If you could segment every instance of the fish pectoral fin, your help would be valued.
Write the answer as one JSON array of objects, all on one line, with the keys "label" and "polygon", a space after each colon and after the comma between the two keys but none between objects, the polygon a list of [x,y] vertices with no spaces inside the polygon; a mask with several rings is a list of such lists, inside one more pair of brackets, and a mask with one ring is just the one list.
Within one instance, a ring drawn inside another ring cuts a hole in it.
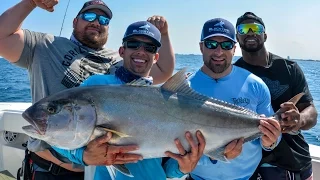
[{"label": "fish pectoral fin", "polygon": [[106,134],[107,132],[103,129],[99,127],[96,127],[93,132],[90,138],[90,142],[91,141]]},{"label": "fish pectoral fin", "polygon": [[115,130],[110,129],[103,127],[99,127],[99,126],[95,128],[95,131],[104,131],[105,133],[110,132],[111,132],[117,135],[122,138],[128,137],[132,137],[129,135],[125,134],[121,132],[119,132]]},{"label": "fish pectoral fin", "polygon": [[129,177],[134,177],[131,173],[129,169],[123,164],[116,164],[111,166],[123,174]]},{"label": "fish pectoral fin", "polygon": [[223,162],[228,163],[230,162],[226,157],[224,154],[225,146],[221,147],[217,149],[210,151],[204,154],[207,156],[211,158],[212,159],[218,160]]}]

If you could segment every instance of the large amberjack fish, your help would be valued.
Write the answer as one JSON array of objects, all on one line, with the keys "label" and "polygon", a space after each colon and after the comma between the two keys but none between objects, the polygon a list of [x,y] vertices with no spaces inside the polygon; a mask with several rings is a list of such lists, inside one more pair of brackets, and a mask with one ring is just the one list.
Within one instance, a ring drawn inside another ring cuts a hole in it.
[{"label": "large amberjack fish", "polygon": [[[179,138],[186,149],[191,149],[185,138],[185,131],[195,133],[198,129],[202,132],[206,140],[204,154],[215,159],[226,161],[223,153],[225,146],[233,140],[244,137],[246,142],[260,137],[261,133],[259,129],[259,115],[250,110],[199,94],[190,88],[183,69],[177,73],[161,86],[145,86],[136,82],[124,85],[107,85],[73,88],[65,90],[40,100],[26,110],[22,115],[31,125],[23,127],[24,132],[32,137],[43,140],[54,146],[65,149],[75,149],[87,145],[89,141],[110,131],[114,134],[109,144],[122,145],[129,145],[136,144],[140,148],[133,153],[141,154],[145,158],[165,157],[164,151],[179,153],[173,140]],[[126,174],[131,175],[126,167],[117,165],[115,168]],[[302,97],[299,93],[292,101],[297,102]],[[279,120],[279,115],[275,113],[275,118]]]}]

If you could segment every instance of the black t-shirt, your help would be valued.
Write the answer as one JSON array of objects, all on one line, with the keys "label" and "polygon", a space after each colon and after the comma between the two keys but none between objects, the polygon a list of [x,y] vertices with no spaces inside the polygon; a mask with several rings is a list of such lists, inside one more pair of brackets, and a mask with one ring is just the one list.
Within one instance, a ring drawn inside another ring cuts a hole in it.
[{"label": "black t-shirt", "polygon": [[[297,63],[280,57],[269,52],[269,59],[268,66],[264,67],[251,65],[245,62],[242,57],[233,64],[246,69],[261,78],[265,82],[269,89],[271,94],[271,103],[275,113],[280,108],[280,104],[286,102],[299,93],[304,92],[305,94],[298,103],[310,102],[314,100],[311,95],[304,75],[301,69]],[[282,134],[282,139],[278,146],[273,151],[269,152],[263,151],[263,158],[262,163],[266,162],[291,171],[301,171],[311,166],[311,159],[309,151],[309,147],[302,134],[300,132],[299,135]]]}]

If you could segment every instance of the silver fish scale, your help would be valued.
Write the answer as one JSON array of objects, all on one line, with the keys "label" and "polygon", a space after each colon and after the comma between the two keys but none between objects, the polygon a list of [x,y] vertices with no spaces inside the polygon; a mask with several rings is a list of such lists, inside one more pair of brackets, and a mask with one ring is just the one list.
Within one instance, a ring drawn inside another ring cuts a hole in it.
[{"label": "silver fish scale", "polygon": [[185,147],[189,147],[184,137],[184,132],[189,131],[195,134],[196,130],[202,130],[207,142],[206,151],[210,151],[224,145],[233,140],[242,137],[248,137],[256,135],[259,131],[258,127],[259,123],[258,116],[244,111],[243,108],[231,108],[234,107],[220,102],[216,104],[215,102],[196,100],[194,98],[180,94],[173,94],[155,87],[139,87],[122,86],[120,87],[112,87],[101,89],[101,92],[95,90],[99,95],[92,94],[93,101],[97,109],[98,120],[97,124],[120,132],[133,137],[119,138],[113,139],[112,143],[119,144],[138,144],[141,149],[136,152],[141,154],[146,158],[164,156],[164,152],[167,150],[178,153],[174,143],[174,138],[179,138]]}]

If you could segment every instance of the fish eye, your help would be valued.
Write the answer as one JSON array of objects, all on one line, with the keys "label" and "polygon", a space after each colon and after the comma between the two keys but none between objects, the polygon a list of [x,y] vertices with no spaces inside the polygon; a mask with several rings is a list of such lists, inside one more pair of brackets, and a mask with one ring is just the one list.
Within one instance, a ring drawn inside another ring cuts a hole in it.
[{"label": "fish eye", "polygon": [[56,112],[57,109],[56,106],[51,105],[47,107],[47,111],[51,114],[57,113]]}]

